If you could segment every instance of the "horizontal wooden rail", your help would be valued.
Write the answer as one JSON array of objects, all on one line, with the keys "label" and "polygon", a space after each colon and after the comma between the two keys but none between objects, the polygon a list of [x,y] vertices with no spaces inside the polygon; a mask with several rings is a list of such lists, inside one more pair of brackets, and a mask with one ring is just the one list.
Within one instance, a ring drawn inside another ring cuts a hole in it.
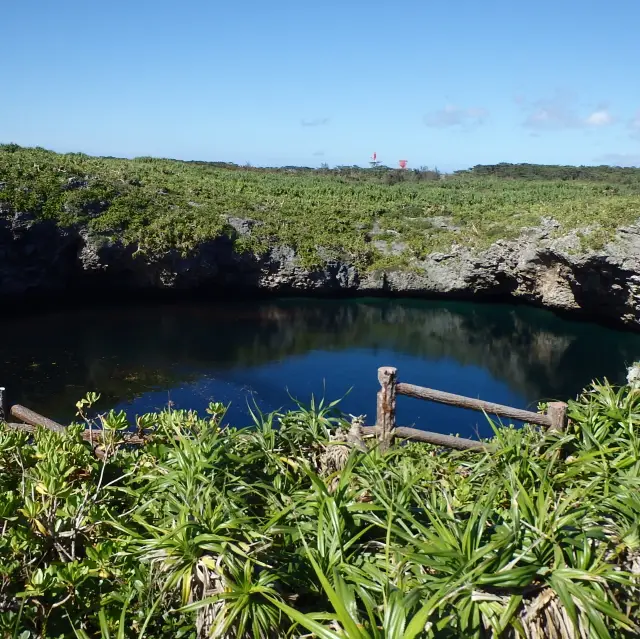
[{"label": "horizontal wooden rail", "polygon": [[468,439],[426,431],[408,427],[396,427],[393,435],[398,438],[427,443],[459,450],[465,450],[488,451],[489,447],[483,443],[476,440]]},{"label": "horizontal wooden rail", "polygon": [[14,405],[11,409],[11,415],[25,423],[34,426],[42,426],[55,432],[62,433],[66,430],[64,426],[29,409],[21,405]]},{"label": "horizontal wooden rail", "polygon": [[[103,433],[102,429],[85,429],[81,435],[83,440],[96,445],[101,444],[103,440]],[[37,428],[41,426],[46,427],[46,426],[40,424],[36,425],[24,423],[14,423],[6,423],[9,428],[23,432],[32,433],[36,432]],[[147,440],[137,435],[125,433],[123,443],[131,445],[141,445],[145,444]]]},{"label": "horizontal wooden rail", "polygon": [[[485,443],[475,440],[468,439],[407,427],[396,427],[393,432],[393,437],[401,439],[426,443],[458,450],[490,451],[491,447]],[[363,427],[362,432],[365,437],[372,437],[377,436],[379,430],[375,427]]]},{"label": "horizontal wooden rail", "polygon": [[549,416],[494,403],[427,388],[405,383],[399,383],[396,387],[396,392],[401,395],[435,402],[472,410],[484,412],[490,414],[548,427],[552,427],[552,421]]},{"label": "horizontal wooden rail", "polygon": [[[42,427],[55,432],[62,433],[66,431],[66,427],[21,405],[14,405],[11,409],[11,415],[25,423],[9,423],[8,426],[16,430],[27,432],[35,432],[38,427]],[[82,434],[82,438],[86,441],[96,444],[102,443],[103,437],[103,431],[100,429],[85,429]],[[145,443],[145,439],[137,435],[127,433],[124,437],[125,444],[139,445]]]}]

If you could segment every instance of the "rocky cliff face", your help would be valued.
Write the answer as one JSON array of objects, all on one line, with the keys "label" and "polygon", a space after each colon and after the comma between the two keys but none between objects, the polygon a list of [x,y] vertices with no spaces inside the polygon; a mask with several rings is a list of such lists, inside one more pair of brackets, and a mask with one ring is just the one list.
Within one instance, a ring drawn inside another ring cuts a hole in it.
[{"label": "rocky cliff face", "polygon": [[[64,293],[79,295],[169,290],[229,291],[249,294],[258,291],[286,294],[373,294],[453,297],[464,299],[517,299],[556,310],[573,312],[591,318],[640,329],[640,226],[620,229],[613,241],[599,251],[582,251],[577,233],[556,238],[556,224],[549,220],[542,227],[528,230],[515,240],[500,240],[483,252],[456,245],[447,253],[435,253],[413,264],[412,269],[361,272],[347,261],[328,259],[321,268],[304,269],[292,248],[279,246],[261,256],[235,253],[233,239],[225,236],[203,244],[188,258],[173,251],[154,259],[135,253],[135,247],[91,237],[83,229],[62,229],[49,222],[36,222],[29,215],[20,213],[10,218],[0,218],[0,293],[5,301],[43,298]],[[251,233],[251,223],[247,220],[229,220],[238,234]]]},{"label": "rocky cliff face", "polygon": [[[413,273],[387,273],[380,275],[388,290],[465,297],[483,296],[488,297],[513,298],[558,311],[568,311],[600,320],[640,328],[640,226],[619,229],[616,238],[599,251],[584,251],[577,233],[556,237],[557,224],[549,220],[540,228],[528,230],[515,240],[500,240],[484,251],[478,252],[459,246],[444,254],[433,254],[415,266],[419,268]],[[367,279],[360,284],[367,288]]]}]

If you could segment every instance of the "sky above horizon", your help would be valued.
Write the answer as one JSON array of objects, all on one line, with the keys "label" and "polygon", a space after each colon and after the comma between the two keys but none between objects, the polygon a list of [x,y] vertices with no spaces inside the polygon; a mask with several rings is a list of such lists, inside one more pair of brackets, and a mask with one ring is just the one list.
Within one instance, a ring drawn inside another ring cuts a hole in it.
[{"label": "sky above horizon", "polygon": [[405,158],[409,167],[427,166],[450,170],[498,162],[640,165],[640,1],[612,0],[606,4],[592,0],[541,0],[532,4],[504,0],[431,2],[415,0],[392,2],[353,0],[241,2],[142,0],[91,2],[84,0],[22,0],[4,3],[0,17],[0,142],[121,157],[152,156],[271,165],[366,165],[375,150],[380,161],[392,167]]}]

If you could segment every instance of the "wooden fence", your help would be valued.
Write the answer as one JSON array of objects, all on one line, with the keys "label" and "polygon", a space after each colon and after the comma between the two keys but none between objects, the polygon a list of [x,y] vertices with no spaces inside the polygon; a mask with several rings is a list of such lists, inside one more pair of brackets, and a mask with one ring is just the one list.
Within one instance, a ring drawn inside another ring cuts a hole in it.
[{"label": "wooden fence", "polygon": [[[380,449],[387,450],[395,438],[432,444],[453,449],[484,451],[487,446],[482,442],[406,427],[396,427],[396,412],[397,396],[401,395],[449,405],[534,424],[553,430],[564,430],[566,424],[567,404],[560,402],[549,403],[545,414],[541,414],[405,383],[398,383],[397,369],[392,367],[380,367],[378,371],[378,379],[381,387],[377,395],[377,415],[375,427],[364,427],[365,434],[378,438]],[[9,413],[21,423],[10,423],[9,426],[24,431],[33,431],[36,427],[41,426],[56,432],[64,432],[64,426],[37,413],[21,405],[13,405]],[[86,429],[82,438],[92,443],[99,444],[102,438],[99,429]],[[0,420],[8,421],[4,388],[0,387]],[[127,439],[128,444],[142,444],[144,440],[132,434]]]},{"label": "wooden fence", "polygon": [[381,387],[377,395],[377,415],[375,433],[382,449],[387,449],[395,437],[399,438],[423,442],[460,450],[486,450],[485,446],[482,442],[410,428],[396,426],[396,412],[397,396],[401,395],[449,405],[534,424],[553,430],[564,430],[566,424],[567,404],[562,402],[549,403],[545,414],[541,414],[467,397],[405,383],[398,383],[397,369],[392,367],[380,367],[378,371],[378,379]]}]

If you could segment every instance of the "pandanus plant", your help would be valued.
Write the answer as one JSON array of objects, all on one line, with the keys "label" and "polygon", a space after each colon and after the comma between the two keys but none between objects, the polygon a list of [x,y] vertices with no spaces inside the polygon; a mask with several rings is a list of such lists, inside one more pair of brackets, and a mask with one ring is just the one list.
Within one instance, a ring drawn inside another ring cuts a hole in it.
[{"label": "pandanus plant", "polygon": [[214,404],[205,419],[189,411],[169,410],[137,420],[143,447],[126,446],[122,415],[107,415],[102,423],[113,426],[103,460],[96,459],[75,426],[63,435],[39,431],[32,438],[0,427],[0,569],[0,629],[10,635],[28,631],[43,636],[197,637],[246,638],[311,637],[397,639],[443,637],[597,637],[630,638],[640,633],[640,394],[628,386],[619,389],[597,382],[569,404],[569,427],[562,433],[494,425],[491,453],[441,451],[425,444],[398,445],[383,453],[361,433],[360,422],[340,415],[337,406],[319,401],[291,412],[265,415],[253,408],[254,423],[243,429],[224,425],[224,407]]}]

